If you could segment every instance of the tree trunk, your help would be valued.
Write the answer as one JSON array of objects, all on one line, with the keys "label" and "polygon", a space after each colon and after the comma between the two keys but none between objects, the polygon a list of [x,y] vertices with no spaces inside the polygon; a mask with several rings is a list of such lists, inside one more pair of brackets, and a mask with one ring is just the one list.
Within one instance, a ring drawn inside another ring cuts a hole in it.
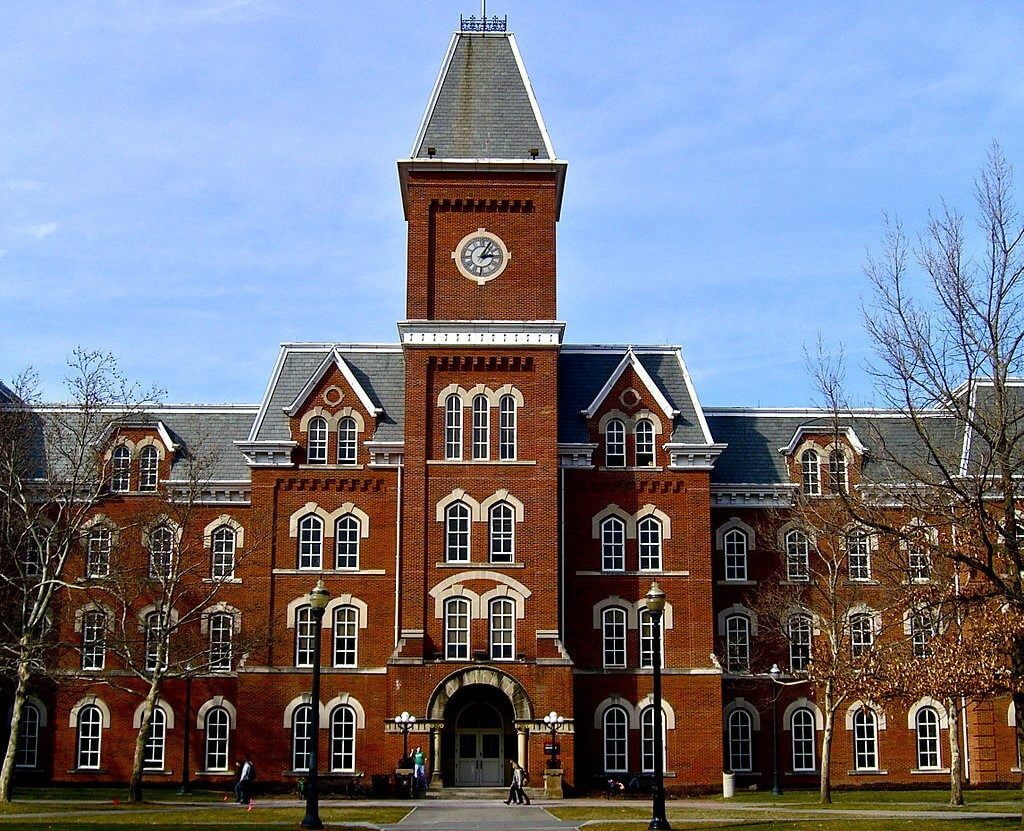
[{"label": "tree trunk", "polygon": [[147,742],[154,709],[158,698],[160,683],[159,677],[154,675],[151,681],[144,703],[143,713],[139,730],[136,739],[132,771],[129,786],[129,802],[138,803],[143,801],[142,790],[142,783],[145,748]]},{"label": "tree trunk", "polygon": [[28,693],[29,673],[28,660],[23,656],[19,663],[10,720],[10,732],[2,766],[0,770],[0,802],[6,803],[11,801],[12,782],[16,758],[17,745],[24,706]]},{"label": "tree trunk", "polygon": [[960,807],[964,806],[962,759],[960,740],[960,715],[959,704],[956,700],[951,698],[946,701],[948,716],[948,733],[950,757],[950,807]]},{"label": "tree trunk", "polygon": [[822,740],[820,780],[820,792],[819,803],[832,804],[830,771],[831,763],[831,752],[834,728],[834,714],[831,708],[826,707],[824,728]]}]

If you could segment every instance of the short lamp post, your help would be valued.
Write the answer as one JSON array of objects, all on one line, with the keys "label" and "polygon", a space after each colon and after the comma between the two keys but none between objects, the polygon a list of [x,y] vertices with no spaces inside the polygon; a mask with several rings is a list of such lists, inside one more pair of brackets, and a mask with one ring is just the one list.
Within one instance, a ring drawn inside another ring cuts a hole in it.
[{"label": "short lamp post", "polygon": [[305,790],[306,800],[305,815],[299,826],[308,829],[324,829],[319,813],[318,761],[319,757],[321,655],[322,625],[324,614],[331,596],[321,578],[308,596],[308,601],[312,611],[314,627],[313,648],[313,666],[311,696],[311,735],[309,741],[309,755],[308,770]]},{"label": "short lamp post", "polygon": [[653,718],[654,782],[652,792],[652,817],[648,829],[672,829],[666,817],[664,781],[664,762],[661,663],[661,624],[666,602],[666,595],[657,582],[653,582],[645,597],[645,604],[651,620],[653,635],[652,651],[653,689]]},{"label": "short lamp post", "polygon": [[409,733],[416,721],[416,717],[412,715],[407,711],[403,711],[399,716],[395,717],[395,723],[399,726],[403,733],[403,753],[401,763],[401,767],[408,767],[409,756],[408,749],[408,739]]},{"label": "short lamp post", "polygon": [[778,746],[778,703],[783,683],[781,679],[782,672],[777,663],[773,664],[767,673],[773,684],[772,713],[772,746],[773,768],[773,779],[772,794],[779,797],[783,792],[780,784]]},{"label": "short lamp post", "polygon": [[561,763],[558,757],[560,750],[560,746],[557,739],[557,732],[560,726],[564,723],[565,719],[555,711],[551,711],[550,713],[544,716],[543,720],[545,724],[551,732],[551,742],[547,751],[550,756],[549,768],[556,769],[561,767]]}]

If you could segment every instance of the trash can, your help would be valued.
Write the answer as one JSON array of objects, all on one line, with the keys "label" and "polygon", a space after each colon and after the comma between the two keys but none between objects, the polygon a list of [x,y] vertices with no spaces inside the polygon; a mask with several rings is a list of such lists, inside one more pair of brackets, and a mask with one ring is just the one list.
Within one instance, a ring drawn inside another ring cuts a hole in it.
[{"label": "trash can", "polygon": [[723,798],[729,799],[734,797],[735,793],[735,777],[733,773],[724,772],[722,778],[722,782]]}]

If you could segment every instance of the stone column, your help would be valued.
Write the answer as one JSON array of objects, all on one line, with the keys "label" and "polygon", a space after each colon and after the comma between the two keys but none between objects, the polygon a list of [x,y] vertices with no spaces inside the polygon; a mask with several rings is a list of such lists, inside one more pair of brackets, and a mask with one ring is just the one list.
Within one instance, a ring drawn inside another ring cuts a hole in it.
[{"label": "stone column", "polygon": [[524,770],[528,770],[527,748],[528,732],[528,728],[522,727],[517,728],[517,759],[518,763]]},{"label": "stone column", "polygon": [[432,769],[429,788],[433,789],[439,789],[443,788],[443,784],[441,772],[441,728],[437,727],[431,731],[433,749],[432,756]]}]

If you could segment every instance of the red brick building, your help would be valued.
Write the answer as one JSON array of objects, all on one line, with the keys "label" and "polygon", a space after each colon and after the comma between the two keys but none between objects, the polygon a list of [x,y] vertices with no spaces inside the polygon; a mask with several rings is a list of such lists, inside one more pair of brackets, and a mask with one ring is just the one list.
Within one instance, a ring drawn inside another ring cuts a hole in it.
[{"label": "red brick building", "polygon": [[[397,162],[408,231],[407,311],[396,344],[284,343],[261,402],[255,407],[160,407],[113,430],[104,448],[112,486],[84,544],[79,579],[102,580],[104,545],[152,558],[187,541],[207,558],[209,572],[194,579],[219,585],[195,637],[210,640],[210,664],[192,680],[168,680],[149,747],[148,778],[176,782],[186,764],[191,780],[230,781],[235,758],[251,753],[264,781],[290,782],[304,774],[312,706],[321,712],[320,769],[335,775],[388,773],[403,751],[395,716],[405,711],[417,717],[409,741],[424,746],[435,786],[479,786],[505,783],[508,758],[517,758],[541,781],[549,711],[565,716],[559,734],[566,784],[585,790],[607,775],[625,778],[652,768],[651,629],[642,598],[656,579],[668,596],[663,632],[667,788],[716,788],[724,769],[763,787],[771,774],[771,683],[754,656],[757,583],[779,579],[786,569],[787,530],[776,514],[809,479],[803,454],[841,452],[853,477],[871,460],[859,438],[858,420],[884,418],[880,413],[851,414],[849,442],[837,449],[822,412],[702,409],[677,346],[567,346],[556,310],[556,234],[567,164],[555,154],[512,34],[455,33],[409,157]],[[62,782],[125,781],[140,717],[140,698],[88,679],[32,701],[21,765]],[[853,704],[837,729],[835,781],[943,782],[946,713],[937,702],[923,701],[899,713]],[[787,781],[811,783],[817,769],[822,715],[807,693],[793,686],[780,701],[780,759]],[[1005,702],[974,711],[967,727],[972,781],[1006,780],[1017,763]],[[83,676],[117,675],[119,662],[103,652],[104,609],[82,606],[73,593],[63,603],[59,624]],[[211,457],[188,527],[176,527],[159,506],[186,478],[186,463],[200,446]],[[314,629],[306,595],[320,577],[332,597],[319,632]],[[313,638],[322,639],[322,701],[309,702]],[[230,644],[258,622],[268,637],[243,655]],[[894,416],[886,429],[910,433]]]}]

